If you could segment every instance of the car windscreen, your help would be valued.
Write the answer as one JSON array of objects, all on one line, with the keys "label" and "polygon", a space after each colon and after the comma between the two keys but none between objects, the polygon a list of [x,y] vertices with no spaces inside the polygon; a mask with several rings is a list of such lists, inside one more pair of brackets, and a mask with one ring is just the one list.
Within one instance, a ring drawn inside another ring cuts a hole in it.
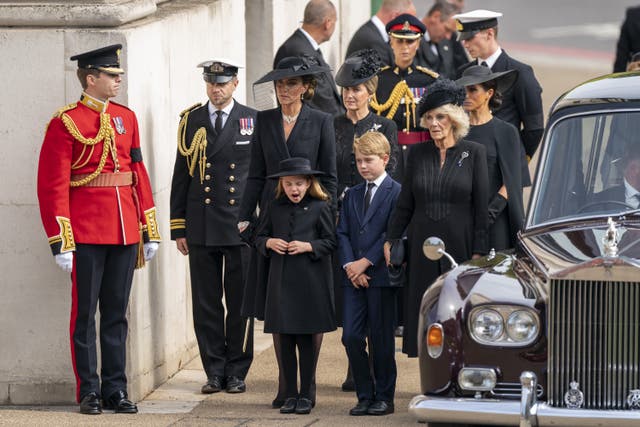
[{"label": "car windscreen", "polygon": [[589,216],[615,215],[637,209],[640,202],[635,194],[640,192],[640,111],[623,111],[613,112],[604,112],[569,116],[554,123],[550,129],[546,138],[546,145],[539,168],[539,181],[532,199],[529,222],[529,226],[533,226]]}]

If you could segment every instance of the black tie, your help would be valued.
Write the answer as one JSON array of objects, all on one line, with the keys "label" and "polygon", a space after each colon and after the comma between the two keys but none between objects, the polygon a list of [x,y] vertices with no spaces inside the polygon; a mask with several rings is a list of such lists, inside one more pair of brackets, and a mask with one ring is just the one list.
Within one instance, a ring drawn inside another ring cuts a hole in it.
[{"label": "black tie", "polygon": [[367,184],[367,189],[365,193],[364,210],[365,216],[371,203],[372,195],[372,190],[375,186],[375,183],[371,182]]},{"label": "black tie", "polygon": [[221,110],[216,110],[216,117],[214,127],[216,133],[220,133],[222,129],[222,117],[223,111]]},{"label": "black tie", "polygon": [[485,67],[489,68],[489,67],[486,61],[482,61],[480,65]]}]

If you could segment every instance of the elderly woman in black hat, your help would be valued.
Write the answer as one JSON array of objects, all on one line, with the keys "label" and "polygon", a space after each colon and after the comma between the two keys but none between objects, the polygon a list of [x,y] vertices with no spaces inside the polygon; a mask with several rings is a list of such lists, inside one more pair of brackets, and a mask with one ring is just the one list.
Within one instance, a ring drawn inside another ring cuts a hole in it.
[{"label": "elderly woman in black hat", "polygon": [[441,78],[426,88],[427,94],[422,100],[418,109],[422,126],[429,130],[432,139],[426,143],[414,145],[410,151],[400,194],[388,229],[384,255],[389,263],[389,246],[396,244],[406,231],[408,239],[407,265],[409,282],[405,289],[404,333],[403,350],[409,357],[417,357],[417,335],[419,308],[422,297],[428,286],[440,275],[452,267],[444,258],[437,262],[426,259],[422,251],[422,244],[427,237],[436,236],[444,241],[448,251],[455,259],[462,261],[477,257],[487,252],[486,236],[488,187],[487,178],[486,153],[483,146],[465,139],[469,126],[469,119],[462,107],[465,96],[465,90],[450,80]]},{"label": "elderly woman in black hat", "polygon": [[[304,102],[312,97],[316,82],[315,75],[330,71],[329,67],[322,66],[316,58],[308,56],[286,57],[279,61],[275,68],[260,79],[255,84],[274,81],[278,107],[258,113],[251,146],[251,158],[246,186],[242,198],[238,220],[238,229],[249,240],[257,206],[262,216],[265,212],[270,201],[274,199],[277,181],[267,180],[268,176],[277,173],[280,161],[294,156],[308,159],[312,168],[324,172],[319,181],[324,188],[335,211],[336,207],[336,157],[333,118],[328,114],[310,107]],[[243,315],[263,319],[266,295],[266,279],[269,273],[268,259],[254,251],[247,274],[242,311]],[[279,392],[271,405],[278,409],[284,402],[285,384],[281,374]],[[273,333],[274,347],[280,368],[282,361],[280,357],[281,343],[279,333]],[[317,357],[322,340],[322,334],[316,334],[314,343]],[[315,402],[315,384],[313,382],[310,399]]]},{"label": "elderly woman in black hat", "polygon": [[530,184],[526,157],[517,129],[511,124],[493,116],[492,111],[500,107],[503,93],[511,88],[517,78],[517,70],[493,73],[488,67],[476,65],[466,69],[457,83],[466,88],[466,98],[462,107],[468,112],[471,126],[467,139],[480,143],[485,147],[487,154],[489,189],[489,199],[488,212],[489,218],[488,241],[489,247],[499,250],[515,247],[517,232],[522,229],[524,222],[524,209],[522,197],[522,187]]}]

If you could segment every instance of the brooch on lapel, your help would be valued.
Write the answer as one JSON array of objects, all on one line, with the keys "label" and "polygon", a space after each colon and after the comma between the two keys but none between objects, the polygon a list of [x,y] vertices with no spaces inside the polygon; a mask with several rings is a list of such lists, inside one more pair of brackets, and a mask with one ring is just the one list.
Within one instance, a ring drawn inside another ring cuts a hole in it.
[{"label": "brooch on lapel", "polygon": [[113,118],[113,120],[117,133],[122,135],[126,133],[126,131],[122,117],[117,116]]},{"label": "brooch on lapel", "polygon": [[239,121],[240,127],[240,131],[241,135],[252,135],[254,130],[254,119],[250,117],[246,118],[240,118]]},{"label": "brooch on lapel", "polygon": [[374,132],[379,130],[382,126],[382,125],[377,123],[373,123],[373,124],[370,130],[368,131],[372,131]]},{"label": "brooch on lapel", "polygon": [[461,153],[460,158],[457,163],[458,167],[461,167],[464,159],[470,156],[468,151],[465,151]]}]

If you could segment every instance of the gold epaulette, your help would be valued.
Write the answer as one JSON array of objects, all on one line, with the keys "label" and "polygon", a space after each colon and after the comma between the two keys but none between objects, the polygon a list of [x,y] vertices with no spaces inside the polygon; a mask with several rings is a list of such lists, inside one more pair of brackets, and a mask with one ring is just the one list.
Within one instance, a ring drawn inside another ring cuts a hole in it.
[{"label": "gold epaulette", "polygon": [[380,67],[380,72],[383,71],[387,70],[388,69],[392,67],[389,65],[387,65],[385,66],[381,68]]},{"label": "gold epaulette", "polygon": [[182,117],[187,113],[188,113],[197,108],[203,105],[201,104],[203,103],[197,103],[184,110],[180,113],[180,117]]},{"label": "gold epaulette", "polygon": [[71,103],[59,109],[59,110],[55,112],[53,116],[54,118],[58,118],[62,116],[61,115],[68,111],[76,108],[77,106],[77,102],[73,102],[75,103]]},{"label": "gold epaulette", "polygon": [[440,75],[436,72],[428,68],[421,66],[416,66],[415,68],[420,71],[431,76],[432,77],[437,79],[439,76]]}]

